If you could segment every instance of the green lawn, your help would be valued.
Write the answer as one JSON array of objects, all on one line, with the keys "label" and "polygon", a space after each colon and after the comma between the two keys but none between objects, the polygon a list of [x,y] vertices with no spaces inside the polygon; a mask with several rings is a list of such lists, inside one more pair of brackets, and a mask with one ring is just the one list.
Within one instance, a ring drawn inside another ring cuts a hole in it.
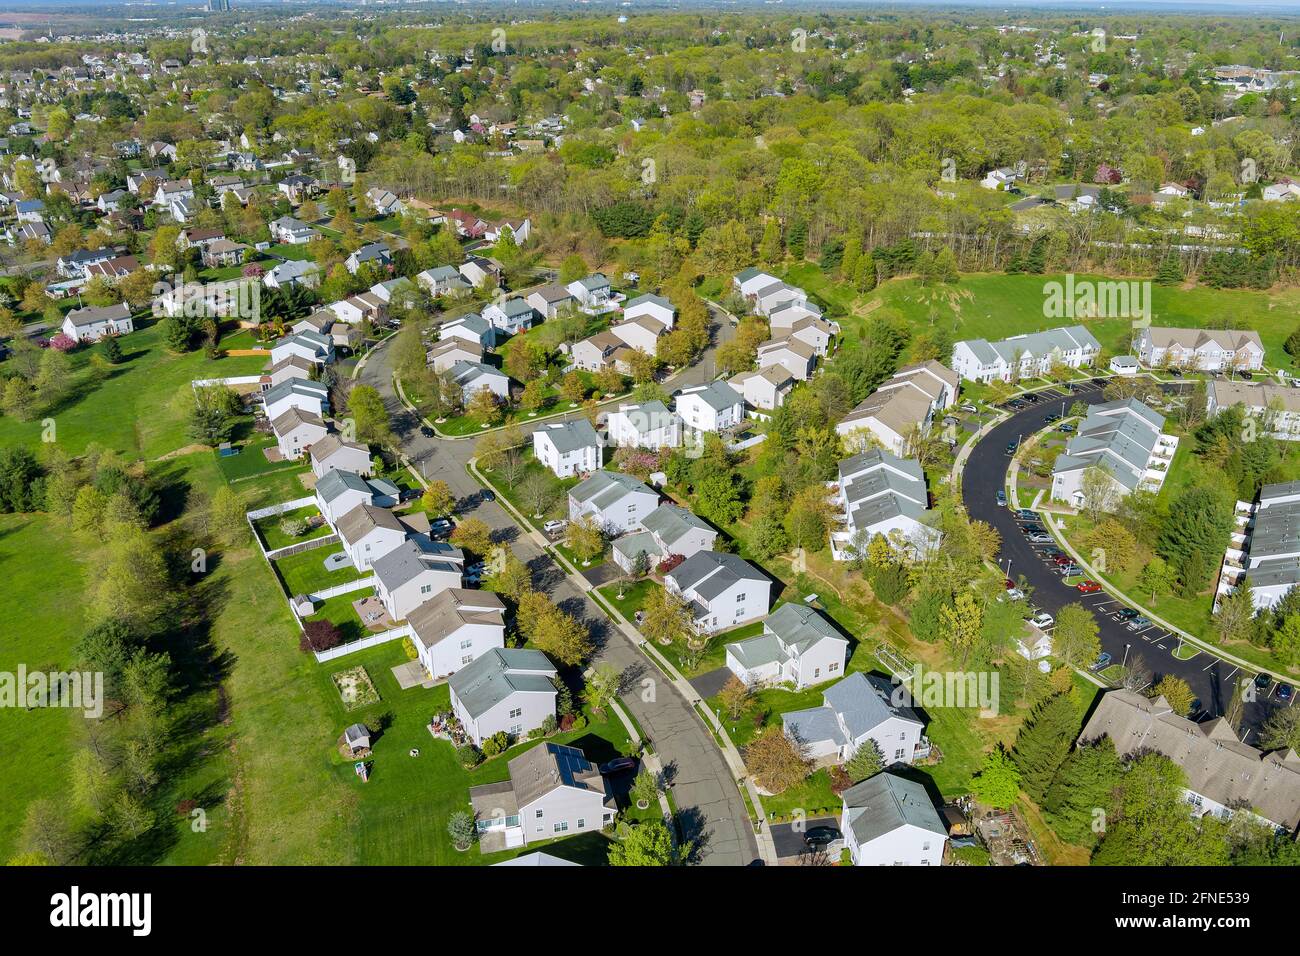
[{"label": "green lawn", "polygon": [[282,579],[289,596],[318,592],[327,588],[361,579],[367,575],[360,572],[350,563],[337,570],[327,572],[323,563],[326,557],[343,550],[341,545],[317,548],[276,560],[274,564]]},{"label": "green lawn", "polygon": [[301,475],[309,470],[309,465],[303,460],[293,460],[273,462],[266,457],[264,450],[278,446],[273,435],[258,433],[243,443],[232,443],[239,449],[238,454],[223,457],[217,451],[213,452],[222,473],[229,482],[237,482],[251,477],[263,475],[273,472],[289,472]]},{"label": "green lawn", "polygon": [[[469,809],[469,787],[508,779],[507,761],[541,741],[526,742],[468,772],[455,759],[451,743],[432,739],[425,726],[432,715],[449,707],[449,688],[399,690],[390,668],[407,661],[399,641],[347,656],[317,668],[312,681],[327,710],[330,732],[337,737],[348,723],[389,721],[383,735],[373,743],[372,776],[363,784],[353,771],[353,761],[340,758],[330,746],[317,756],[332,785],[351,791],[349,801],[354,807],[351,835],[358,863],[411,865],[490,864],[538,849],[538,844],[486,857],[475,847],[464,853],[456,851],[447,835],[446,824],[452,812]],[[551,740],[580,747],[591,761],[602,762],[629,750],[625,729],[612,712],[582,729],[555,735]],[[382,699],[364,710],[346,712],[330,679],[331,673],[364,664]],[[608,840],[598,833],[543,843],[547,852],[589,864],[603,863]],[[412,748],[420,751],[417,757],[408,756]]]},{"label": "green lawn", "polygon": [[180,355],[169,354],[162,346],[161,324],[153,323],[120,339],[125,358],[99,381],[87,363],[93,350],[84,346],[70,354],[74,371],[70,397],[53,409],[42,411],[34,421],[20,422],[10,416],[0,417],[0,445],[23,444],[35,447],[41,440],[44,418],[54,419],[56,440],[69,454],[78,455],[92,442],[118,450],[130,459],[158,457],[191,444],[187,431],[189,412],[193,405],[190,383],[193,379],[250,375],[261,371],[267,360],[263,357],[227,357],[211,361],[201,350]]},{"label": "green lawn", "polygon": [[[515,481],[508,483],[499,468],[494,471],[483,469],[483,473],[493,485],[497,492],[502,495],[531,523],[539,529],[544,522],[552,518],[568,518],[567,492],[581,482],[578,477],[559,479],[547,468],[536,460],[530,446],[523,450],[523,470]],[[525,504],[520,489],[535,476],[544,482],[549,489],[550,502],[540,518],[534,518],[534,510],[531,504]]]},{"label": "green lawn", "polygon": [[[253,524],[269,552],[294,544],[300,543],[329,535],[332,531],[315,505],[309,505],[302,508],[256,520]],[[281,525],[285,520],[321,518],[320,525],[297,537],[292,537],[281,530]],[[326,546],[320,549],[322,558],[331,552]]]},{"label": "green lawn", "polygon": [[366,588],[332,597],[317,605],[317,610],[308,620],[328,620],[339,628],[344,643],[352,642],[366,636],[367,632],[353,606],[353,602],[375,594],[374,588]]}]

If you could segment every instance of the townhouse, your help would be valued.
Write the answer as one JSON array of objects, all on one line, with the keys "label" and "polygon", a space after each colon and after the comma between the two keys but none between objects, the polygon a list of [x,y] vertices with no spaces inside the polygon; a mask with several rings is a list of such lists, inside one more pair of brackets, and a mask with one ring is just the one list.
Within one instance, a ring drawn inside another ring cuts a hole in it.
[{"label": "townhouse", "polygon": [[795,380],[784,365],[776,364],[754,371],[742,372],[730,379],[728,384],[742,395],[747,405],[754,409],[769,411],[781,406],[794,386]]},{"label": "townhouse", "polygon": [[524,298],[513,298],[498,302],[494,302],[484,307],[481,314],[494,328],[512,335],[532,327],[536,313],[531,305]]},{"label": "townhouse", "polygon": [[829,483],[832,497],[840,512],[836,526],[830,533],[831,556],[836,560],[850,560],[862,553],[877,534],[886,539],[893,548],[917,556],[928,554],[938,546],[942,536],[933,526],[934,517],[928,506],[928,496],[923,468],[914,460],[904,459],[882,449],[872,449],[840,462],[837,481]]},{"label": "townhouse", "polygon": [[427,534],[429,527],[427,517],[418,513],[400,518],[388,509],[363,502],[342,515],[336,523],[335,527],[345,551],[357,571],[367,571],[378,558],[403,545],[409,534]]},{"label": "townhouse", "polygon": [[1275,384],[1271,382],[1253,382],[1213,379],[1206,384],[1206,418],[1212,418],[1229,408],[1240,405],[1245,415],[1256,420],[1262,433],[1281,440],[1300,440],[1300,388]]},{"label": "townhouse", "polygon": [[310,412],[319,417],[324,417],[329,410],[329,392],[327,387],[321,382],[298,378],[292,378],[263,392],[261,396],[265,413],[269,419],[277,418],[291,407]]},{"label": "townhouse", "polygon": [[614,562],[630,574],[635,570],[639,558],[642,553],[651,568],[672,556],[688,558],[700,551],[712,550],[716,542],[718,532],[691,512],[677,505],[665,502],[641,519],[639,529],[634,529],[614,540],[611,549]]},{"label": "townhouse", "polygon": [[675,410],[686,427],[701,432],[717,432],[734,427],[742,422],[744,417],[744,403],[742,395],[724,381],[718,380],[708,384],[684,389],[675,394]]},{"label": "townhouse", "polygon": [[572,421],[555,423],[544,423],[533,432],[533,448],[536,459],[560,479],[595,471],[601,466],[601,441],[594,428],[584,417]]},{"label": "townhouse", "polygon": [[1101,346],[1097,339],[1082,324],[1015,336],[996,342],[979,339],[958,341],[954,346],[951,367],[961,378],[986,384],[996,379],[1007,382],[1049,374],[1057,363],[1075,369],[1092,365],[1100,352]]},{"label": "townhouse", "polygon": [[896,456],[903,457],[910,452],[909,444],[914,435],[927,435],[935,417],[955,402],[960,381],[957,374],[933,360],[902,368],[836,424],[836,432],[843,437],[848,447],[865,447],[874,441]]},{"label": "townhouse", "polygon": [[367,446],[359,443],[347,441],[336,434],[329,434],[312,445],[309,451],[311,468],[318,481],[333,471],[347,471],[363,476],[370,476],[373,472],[372,460]]},{"label": "townhouse", "polygon": [[454,363],[448,371],[449,376],[462,390],[463,401],[468,404],[474,394],[480,391],[486,390],[502,401],[509,399],[510,389],[510,378],[499,370],[482,362],[460,360]]},{"label": "townhouse", "polygon": [[665,328],[670,330],[675,326],[676,309],[667,298],[654,294],[644,294],[628,300],[624,305],[622,312],[624,322],[645,317],[653,319]]},{"label": "townhouse", "polygon": [[1097,469],[1111,479],[1107,496],[1116,499],[1139,489],[1158,491],[1166,478],[1179,441],[1176,437],[1162,433],[1164,417],[1135,398],[1092,406],[1062,454],[1057,457],[1053,468],[1051,498],[1078,507],[1083,506],[1088,490],[1084,479],[1091,469]]},{"label": "townhouse", "polygon": [[659,504],[659,493],[629,474],[601,469],[572,488],[568,493],[569,519],[574,521],[587,514],[602,528],[612,534],[620,534],[635,529]]},{"label": "townhouse", "polygon": [[1140,330],[1137,339],[1137,357],[1143,365],[1149,368],[1173,367],[1194,369],[1202,371],[1254,371],[1263,368],[1265,353],[1259,333],[1249,330],[1229,330],[1147,327]]},{"label": "townhouse", "polygon": [[481,347],[475,342],[452,337],[440,340],[432,345],[426,352],[426,364],[431,367],[438,373],[446,372],[455,366],[457,362],[483,363],[484,353]]},{"label": "townhouse", "polygon": [[801,744],[810,760],[846,762],[868,741],[874,742],[886,766],[911,763],[929,753],[929,743],[923,735],[924,723],[905,695],[896,693],[897,686],[888,679],[878,675],[856,672],[824,690],[822,706],[782,714],[783,731],[787,736]]},{"label": "townhouse", "polygon": [[606,425],[608,442],[615,447],[634,447],[655,450],[678,447],[681,443],[681,419],[660,401],[654,400],[638,404],[622,404],[617,411],[609,414]]},{"label": "townhouse", "polygon": [[1250,584],[1252,601],[1256,611],[1274,608],[1300,581],[1300,481],[1264,484],[1255,503],[1237,501],[1234,517],[1234,525],[1225,554],[1216,594],[1216,603],[1247,580]]}]

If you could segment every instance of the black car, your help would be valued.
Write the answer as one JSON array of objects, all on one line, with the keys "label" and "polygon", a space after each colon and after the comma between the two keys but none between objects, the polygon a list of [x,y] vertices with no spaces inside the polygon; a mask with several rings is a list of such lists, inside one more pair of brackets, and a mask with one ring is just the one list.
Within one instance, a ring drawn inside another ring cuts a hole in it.
[{"label": "black car", "polygon": [[426,425],[422,425],[420,428],[420,432],[422,436],[431,438],[434,437],[434,432],[432,428]]},{"label": "black car", "polygon": [[494,492],[488,489],[483,489],[480,494],[481,501],[488,502],[492,502],[496,500],[496,497]]},{"label": "black car", "polygon": [[1005,454],[1009,456],[1014,454],[1016,450],[1016,442],[1009,442],[1006,447]]},{"label": "black car", "polygon": [[637,758],[626,756],[622,756],[614,759],[599,767],[599,770],[602,775],[610,775],[635,769],[638,763]]},{"label": "black car", "polygon": [[1033,393],[1025,394],[1025,399],[1030,403],[1036,404],[1040,401],[1039,396]]},{"label": "black car", "polygon": [[1254,683],[1257,690],[1264,691],[1268,689],[1272,682],[1272,678],[1267,673],[1260,673],[1255,678]]},{"label": "black car", "polygon": [[1138,612],[1132,608],[1123,608],[1116,612],[1114,616],[1116,620],[1123,621],[1125,622],[1134,619],[1139,616]]},{"label": "black car", "polygon": [[805,844],[811,847],[823,847],[842,839],[842,834],[838,827],[824,825],[810,828],[804,835]]},{"label": "black car", "polygon": [[1034,523],[1027,523],[1021,526],[1022,533],[1027,534],[1045,533],[1045,529],[1041,525]]},{"label": "black car", "polygon": [[1180,369],[1171,367],[1167,370],[1171,376],[1178,377],[1182,377],[1183,373]]},{"label": "black car", "polygon": [[1046,417],[1045,422],[1050,424],[1059,421],[1061,417],[1059,414],[1053,413]]}]

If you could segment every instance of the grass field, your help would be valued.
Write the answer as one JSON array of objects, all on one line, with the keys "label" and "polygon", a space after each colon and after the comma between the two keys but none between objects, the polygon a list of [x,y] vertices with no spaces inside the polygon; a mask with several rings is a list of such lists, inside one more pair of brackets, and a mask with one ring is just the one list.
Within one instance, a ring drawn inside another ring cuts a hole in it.
[{"label": "grass field", "polygon": [[21,444],[36,447],[41,440],[44,418],[53,418],[57,442],[71,455],[80,454],[91,441],[119,451],[131,458],[156,458],[191,444],[187,433],[188,415],[193,406],[190,382],[195,379],[250,375],[261,371],[266,363],[265,357],[227,357],[211,361],[201,350],[174,356],[163,348],[161,324],[153,323],[120,339],[125,359],[100,381],[87,363],[94,349],[83,347],[70,354],[74,371],[69,399],[30,422],[20,422],[10,417],[0,417],[0,445]]}]

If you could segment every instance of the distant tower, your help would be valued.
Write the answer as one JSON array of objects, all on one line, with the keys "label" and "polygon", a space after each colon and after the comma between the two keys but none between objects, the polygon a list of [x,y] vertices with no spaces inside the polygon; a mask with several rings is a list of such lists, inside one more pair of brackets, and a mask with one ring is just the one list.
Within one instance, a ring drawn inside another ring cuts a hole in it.
[{"label": "distant tower", "polygon": [[231,9],[230,0],[207,0],[207,10],[210,12],[229,12]]}]

